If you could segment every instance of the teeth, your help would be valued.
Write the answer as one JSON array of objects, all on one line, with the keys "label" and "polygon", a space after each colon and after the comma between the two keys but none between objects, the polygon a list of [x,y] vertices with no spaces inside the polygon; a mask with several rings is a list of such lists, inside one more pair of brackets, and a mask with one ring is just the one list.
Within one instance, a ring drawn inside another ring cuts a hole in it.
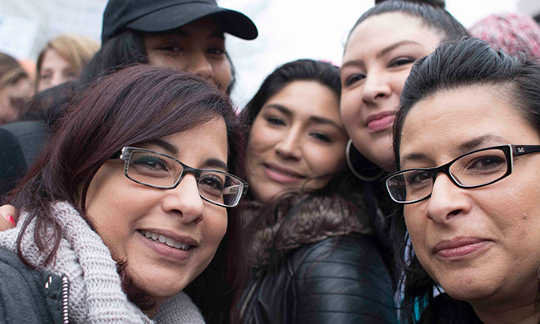
[{"label": "teeth", "polygon": [[191,247],[188,245],[175,241],[172,239],[159,234],[145,231],[140,231],[146,238],[162,243],[170,247],[183,250],[189,250]]}]

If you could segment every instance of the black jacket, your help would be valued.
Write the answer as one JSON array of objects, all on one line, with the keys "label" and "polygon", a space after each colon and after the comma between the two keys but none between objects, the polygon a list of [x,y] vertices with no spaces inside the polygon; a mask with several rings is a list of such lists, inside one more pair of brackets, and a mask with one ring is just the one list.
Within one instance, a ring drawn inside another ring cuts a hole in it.
[{"label": "black jacket", "polygon": [[62,320],[62,309],[67,307],[67,295],[62,296],[62,279],[67,279],[67,277],[62,278],[44,271],[32,270],[21,262],[18,256],[14,253],[4,249],[0,249],[0,323],[12,324],[29,323],[68,323]]},{"label": "black jacket", "polygon": [[292,252],[276,270],[268,272],[251,282],[243,295],[239,306],[243,324],[274,324],[301,323],[314,324],[375,323],[379,324],[396,323],[396,310],[393,305],[392,285],[390,277],[373,238],[368,235],[351,234],[342,236],[334,236],[312,244],[303,246]]}]

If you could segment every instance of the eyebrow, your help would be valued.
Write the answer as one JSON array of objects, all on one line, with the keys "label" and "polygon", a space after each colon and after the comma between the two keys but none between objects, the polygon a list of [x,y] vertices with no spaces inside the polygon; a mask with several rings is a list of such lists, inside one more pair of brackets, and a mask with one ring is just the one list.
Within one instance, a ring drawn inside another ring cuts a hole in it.
[{"label": "eyebrow", "polygon": [[174,155],[177,155],[178,153],[178,148],[174,145],[168,142],[161,139],[153,139],[144,143],[144,144],[151,145],[155,145],[160,147],[165,150]]},{"label": "eyebrow", "polygon": [[463,143],[458,146],[458,151],[463,154],[473,150],[482,147],[480,146],[485,146],[486,143],[504,143],[508,142],[503,137],[491,134],[486,134],[473,139]]},{"label": "eyebrow", "polygon": [[[421,45],[417,42],[412,40],[403,40],[390,45],[384,48],[376,54],[376,58],[379,58],[387,54],[397,48],[406,45]],[[345,67],[352,66],[360,66],[364,63],[360,60],[351,60],[346,62],[341,65],[341,70]]]},{"label": "eyebrow", "polygon": [[[313,115],[309,116],[309,121],[313,123],[320,124],[327,124],[335,127],[339,129],[342,129],[343,127],[339,125],[339,124],[332,120],[324,117]],[[276,104],[270,104],[266,106],[266,108],[275,109],[279,111],[289,117],[292,117],[294,113],[289,109],[286,107],[282,105]]]},{"label": "eyebrow", "polygon": [[[168,142],[161,139],[152,139],[144,144],[150,145],[154,145],[158,146],[167,151],[177,157],[179,151],[176,146]],[[217,158],[209,158],[203,163],[204,167],[209,168],[217,168],[225,170],[229,170],[227,164],[223,161]]]},{"label": "eyebrow", "polygon": [[[503,137],[491,134],[487,134],[472,139],[461,144],[457,148],[456,156],[462,155],[486,145],[488,143],[505,143],[507,142]],[[401,160],[402,160],[401,165],[408,161],[425,161],[434,162],[423,153],[414,152],[404,156]]]},{"label": "eyebrow", "polygon": [[228,168],[226,163],[219,159],[215,158],[210,158],[205,161],[203,165],[205,166],[203,167],[216,168],[222,169],[228,171]]}]

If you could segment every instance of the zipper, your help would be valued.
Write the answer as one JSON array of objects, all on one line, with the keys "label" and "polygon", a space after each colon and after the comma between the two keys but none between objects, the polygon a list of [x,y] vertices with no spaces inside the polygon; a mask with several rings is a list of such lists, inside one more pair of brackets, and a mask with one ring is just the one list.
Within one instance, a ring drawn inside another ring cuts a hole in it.
[{"label": "zipper", "polygon": [[66,275],[62,275],[61,279],[62,279],[61,293],[62,313],[62,323],[65,324],[69,324],[69,295],[70,285],[68,277]]}]

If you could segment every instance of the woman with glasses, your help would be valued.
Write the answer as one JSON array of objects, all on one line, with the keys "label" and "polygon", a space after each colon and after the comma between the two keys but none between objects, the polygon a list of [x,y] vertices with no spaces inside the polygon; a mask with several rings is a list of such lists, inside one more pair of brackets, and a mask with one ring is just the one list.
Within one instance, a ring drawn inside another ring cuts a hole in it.
[{"label": "woman with glasses", "polygon": [[[540,319],[538,300],[540,289],[540,172],[540,75],[540,64],[508,56],[477,39],[469,39],[443,45],[433,53],[415,64],[403,90],[400,110],[396,118],[394,148],[398,170],[386,179],[386,185],[392,199],[403,206],[403,213],[394,217],[396,230],[394,240],[400,243],[406,277],[404,292],[407,320],[413,319],[413,305],[420,306],[421,323],[538,323]],[[410,238],[412,249],[406,246]]]},{"label": "woman with glasses", "polygon": [[15,228],[0,233],[0,271],[2,276],[0,321],[8,323],[68,322],[91,323],[196,323],[204,322],[197,308],[182,291],[208,266],[225,235],[229,220],[234,226],[234,217],[229,218],[227,209],[237,205],[245,189],[244,181],[230,173],[229,169],[238,152],[230,139],[234,136],[234,112],[228,100],[219,90],[197,77],[151,66],[135,66],[97,80],[75,96],[43,156],[12,194],[10,202],[23,211]]}]

